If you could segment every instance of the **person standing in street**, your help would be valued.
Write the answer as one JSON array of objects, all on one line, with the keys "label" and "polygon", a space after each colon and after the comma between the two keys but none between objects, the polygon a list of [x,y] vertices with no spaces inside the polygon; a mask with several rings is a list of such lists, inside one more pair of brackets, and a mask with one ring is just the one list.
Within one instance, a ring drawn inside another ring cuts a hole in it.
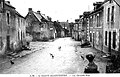
[{"label": "person standing in street", "polygon": [[87,66],[85,68],[84,73],[99,73],[98,68],[98,66],[94,63],[93,59],[94,61],[95,55],[91,52],[87,54],[86,57],[89,62]]}]

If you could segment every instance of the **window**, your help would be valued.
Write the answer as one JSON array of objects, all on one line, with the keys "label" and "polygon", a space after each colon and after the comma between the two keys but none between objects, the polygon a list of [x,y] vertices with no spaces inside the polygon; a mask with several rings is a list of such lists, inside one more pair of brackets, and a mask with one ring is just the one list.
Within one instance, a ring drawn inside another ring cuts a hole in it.
[{"label": "window", "polygon": [[107,19],[108,25],[109,23],[109,21],[110,17],[109,19],[110,13],[110,8],[108,8],[108,12]]},{"label": "window", "polygon": [[89,20],[90,24],[89,22],[91,28],[93,25],[93,17],[91,16]]},{"label": "window", "polygon": [[111,24],[114,24],[114,6],[112,6],[112,10],[111,17]]},{"label": "window", "polygon": [[23,39],[22,30],[21,32],[21,41]]},{"label": "window", "polygon": [[23,38],[25,38],[25,35],[23,31]]},{"label": "window", "polygon": [[97,14],[97,27],[99,27],[99,21],[100,23],[99,19],[100,20],[99,18],[99,14]]},{"label": "window", "polygon": [[96,32],[96,43],[98,46],[99,42],[99,32]]},{"label": "window", "polygon": [[107,31],[105,31],[105,44],[107,47]]},{"label": "window", "polygon": [[10,23],[9,18],[9,13],[7,13],[7,24],[9,24]]},{"label": "window", "polygon": [[90,42],[92,42],[92,33],[90,33]]},{"label": "window", "polygon": [[116,32],[113,32],[113,47],[115,50],[116,46]]},{"label": "window", "polygon": [[20,41],[20,36],[19,35],[20,35],[18,30],[18,41],[19,39]]},{"label": "window", "polygon": [[20,27],[20,18],[18,16],[18,27]]}]

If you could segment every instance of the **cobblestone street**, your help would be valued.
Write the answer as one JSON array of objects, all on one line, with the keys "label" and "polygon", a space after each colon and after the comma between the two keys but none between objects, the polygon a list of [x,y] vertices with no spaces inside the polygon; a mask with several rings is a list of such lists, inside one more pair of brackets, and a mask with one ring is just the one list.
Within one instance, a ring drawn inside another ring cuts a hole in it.
[{"label": "cobblestone street", "polygon": [[[96,49],[88,48],[82,48],[78,45],[80,45],[79,41],[75,41],[70,38],[66,37],[68,38],[62,38],[56,39],[56,40],[52,42],[53,41],[47,42],[32,42],[30,43],[31,51],[24,51],[20,54],[18,55],[23,55],[25,56],[15,59],[14,60],[15,65],[12,65],[8,62],[4,64],[4,67],[7,67],[0,70],[1,75],[2,74],[78,74],[83,73],[84,69],[88,62],[85,57],[85,56],[88,52],[92,52],[96,55],[95,62],[98,66],[100,73],[105,73],[106,60],[102,58],[101,57],[102,53],[99,51],[94,50]],[[33,51],[35,52],[28,55],[25,55],[25,54],[30,52]],[[81,58],[81,54],[82,56],[86,59]],[[62,48],[59,48],[60,47]]]}]

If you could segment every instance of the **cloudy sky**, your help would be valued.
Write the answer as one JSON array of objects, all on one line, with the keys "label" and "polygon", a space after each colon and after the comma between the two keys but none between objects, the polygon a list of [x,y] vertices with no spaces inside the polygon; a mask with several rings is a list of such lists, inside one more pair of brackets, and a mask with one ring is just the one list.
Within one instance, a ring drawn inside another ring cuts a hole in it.
[{"label": "cloudy sky", "polygon": [[79,18],[79,15],[83,14],[84,11],[92,10],[93,8],[93,2],[100,1],[105,1],[103,0],[9,0],[10,2],[16,9],[21,15],[26,16],[28,12],[28,8],[33,8],[33,11],[37,11],[40,10],[42,14],[46,14],[44,15],[49,16],[51,17],[53,21],[57,20],[61,21],[65,21],[69,20],[69,22],[74,22],[75,19]]}]

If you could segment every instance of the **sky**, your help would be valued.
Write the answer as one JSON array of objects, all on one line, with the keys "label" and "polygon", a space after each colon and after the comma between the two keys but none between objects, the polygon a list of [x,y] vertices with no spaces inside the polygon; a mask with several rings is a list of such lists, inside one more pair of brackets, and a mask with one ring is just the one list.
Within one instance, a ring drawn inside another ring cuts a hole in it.
[{"label": "sky", "polygon": [[93,10],[93,3],[97,1],[105,1],[103,0],[9,0],[10,2],[22,16],[26,16],[28,12],[28,8],[32,8],[35,12],[39,10],[40,11],[42,12],[40,13],[47,15],[45,16],[50,16],[52,19],[52,21],[56,21],[59,20],[61,22],[69,20],[67,21],[72,22],[74,22],[74,20],[79,18],[79,15],[82,15],[84,11],[89,11]]}]

